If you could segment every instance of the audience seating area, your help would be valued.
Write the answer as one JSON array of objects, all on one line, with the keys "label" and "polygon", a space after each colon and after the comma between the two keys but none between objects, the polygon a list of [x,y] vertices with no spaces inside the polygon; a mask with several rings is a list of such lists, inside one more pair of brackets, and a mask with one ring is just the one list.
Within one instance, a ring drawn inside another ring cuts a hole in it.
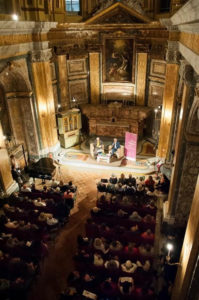
[{"label": "audience seating area", "polygon": [[[69,275],[66,290],[61,294],[60,299],[102,299],[111,300],[123,299],[150,300],[154,299],[153,278],[154,243],[156,219],[156,200],[155,196],[147,195],[146,182],[142,181],[142,190],[137,180],[131,177],[127,180],[122,173],[120,180],[113,176],[109,180],[103,179],[97,184],[98,194],[96,205],[91,211],[91,216],[87,221],[85,226],[86,232],[86,237],[78,236],[78,249],[76,255],[74,256],[75,270]],[[156,182],[153,181],[153,187]]]},{"label": "audience seating area", "polygon": [[54,188],[47,189],[44,187],[43,191],[36,190],[34,184],[32,190],[24,186],[21,192],[12,194],[9,198],[4,199],[0,221],[0,228],[1,232],[0,237],[0,299],[25,299],[36,274],[40,272],[40,263],[48,254],[49,244],[55,237],[59,230],[68,220],[71,208],[73,208],[77,189],[73,187],[73,193],[71,193],[72,185],[57,184],[53,183]]}]

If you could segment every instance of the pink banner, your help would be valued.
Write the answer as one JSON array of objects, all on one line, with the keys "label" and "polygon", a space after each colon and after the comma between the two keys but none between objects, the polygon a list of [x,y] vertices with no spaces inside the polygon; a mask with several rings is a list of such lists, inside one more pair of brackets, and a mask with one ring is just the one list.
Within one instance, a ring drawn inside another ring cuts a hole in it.
[{"label": "pink banner", "polygon": [[127,159],[135,161],[136,159],[137,140],[137,134],[129,133],[131,132],[126,132],[125,135],[125,155]]}]

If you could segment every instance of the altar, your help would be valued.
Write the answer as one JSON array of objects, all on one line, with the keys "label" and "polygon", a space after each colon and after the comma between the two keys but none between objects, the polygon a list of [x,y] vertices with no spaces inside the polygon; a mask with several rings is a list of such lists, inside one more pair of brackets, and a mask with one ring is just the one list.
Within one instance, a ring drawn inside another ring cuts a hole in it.
[{"label": "altar", "polygon": [[142,106],[123,106],[122,103],[117,102],[113,102],[108,105],[97,105],[87,104],[81,105],[81,109],[82,113],[88,120],[89,131],[89,135],[101,136],[116,137],[125,137],[125,132],[129,132],[137,134],[140,139],[143,135],[143,132],[145,121],[151,113],[151,108]]}]

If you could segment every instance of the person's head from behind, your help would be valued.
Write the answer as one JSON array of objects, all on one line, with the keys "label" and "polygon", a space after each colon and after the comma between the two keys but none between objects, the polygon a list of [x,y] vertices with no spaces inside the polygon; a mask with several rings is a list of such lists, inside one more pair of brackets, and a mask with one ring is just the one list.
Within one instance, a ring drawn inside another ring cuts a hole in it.
[{"label": "person's head from behind", "polygon": [[68,185],[71,186],[73,185],[72,181],[69,181]]},{"label": "person's head from behind", "polygon": [[148,177],[149,181],[152,181],[153,179],[151,175]]},{"label": "person's head from behind", "polygon": [[123,283],[123,292],[124,294],[128,294],[129,292],[130,287],[130,283],[126,281]]},{"label": "person's head from behind", "polygon": [[95,241],[95,245],[97,246],[101,246],[102,244],[102,242],[100,238],[96,238]]}]

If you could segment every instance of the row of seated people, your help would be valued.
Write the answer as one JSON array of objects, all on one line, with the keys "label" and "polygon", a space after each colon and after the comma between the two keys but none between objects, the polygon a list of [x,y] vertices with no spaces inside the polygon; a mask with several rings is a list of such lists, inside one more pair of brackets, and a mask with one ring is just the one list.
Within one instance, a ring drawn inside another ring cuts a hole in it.
[{"label": "row of seated people", "polygon": [[[86,253],[90,253],[90,255],[97,253],[98,253],[104,258],[102,259],[107,259],[111,254],[111,256],[116,255],[122,260],[126,260],[131,259],[136,260],[140,260],[142,261],[147,259],[147,258],[151,260],[153,258],[154,250],[153,243],[153,239],[150,243],[142,242],[138,242],[133,239],[131,239],[121,242],[119,237],[118,240],[111,238],[113,239],[106,239],[103,237],[97,237],[93,239],[87,237],[87,242],[86,242],[80,244],[78,249],[79,249],[78,255],[76,257],[77,260],[81,261],[82,256],[83,254],[83,261],[84,259],[84,254]],[[92,260],[91,257],[87,258]]]},{"label": "row of seated people", "polygon": [[68,277],[68,286],[66,290],[62,292],[60,300],[69,299],[99,299],[103,300],[108,299],[112,299],[116,300],[123,299],[133,299],[137,300],[142,299],[150,300],[154,299],[154,287],[145,281],[142,287],[137,286],[132,276],[122,276],[115,278],[107,277],[106,274],[98,274],[93,272],[87,271],[82,271],[74,270]]},{"label": "row of seated people", "polygon": [[[36,190],[33,192],[26,190],[19,193],[15,193],[5,200],[0,218],[0,298],[3,299],[25,299],[31,284],[39,270],[39,264],[48,254],[48,241],[55,237],[55,235],[63,224],[68,221],[70,210],[74,204],[75,193],[68,190],[49,194],[42,191]],[[69,192],[73,196],[68,198],[63,195]]]},{"label": "row of seated people", "polygon": [[[154,299],[154,292],[151,286],[152,285],[154,246],[153,248],[154,241],[155,223],[156,209],[155,204],[150,197],[144,196],[146,199],[140,196],[137,198],[143,203],[139,206],[139,210],[134,210],[133,203],[134,196],[132,199],[130,212],[127,207],[118,206],[124,195],[120,195],[120,198],[112,199],[112,195],[107,202],[107,194],[103,194],[97,201],[96,205],[91,211],[91,218],[87,219],[86,230],[86,237],[78,236],[78,250],[74,258],[76,271],[71,276],[75,274],[80,274],[80,278],[75,279],[75,282],[69,278],[68,283],[68,289],[60,296],[64,299],[134,299],[146,300],[147,299]],[[95,280],[89,284],[85,280],[85,269],[86,271],[86,278],[94,276]],[[123,283],[125,288],[123,290]]]},{"label": "row of seated people", "polygon": [[88,219],[85,228],[86,226],[86,231],[87,237],[91,238],[98,237],[102,237],[109,240],[110,239],[117,239],[122,243],[133,240],[135,242],[141,244],[153,244],[154,240],[154,231],[152,231],[149,227],[148,229],[144,229],[137,224],[134,225],[128,228],[120,225],[114,226],[110,226],[105,223],[99,224],[101,223],[95,223],[92,219]]},{"label": "row of seated people", "polygon": [[[153,274],[151,264],[152,266],[152,260],[143,257],[139,260],[122,259],[121,257],[110,252],[105,254],[103,252],[96,249],[96,252],[81,250],[79,249],[78,253],[75,256],[75,266],[79,274],[84,274],[86,269],[87,274],[95,274],[95,279],[97,276],[99,280],[94,281],[84,280],[84,275],[77,281],[70,280],[76,272],[76,271],[69,276],[68,289],[61,295],[61,299],[84,299],[83,294],[88,299],[148,299],[146,300],[153,299],[154,293],[151,287],[152,283],[151,277]],[[109,280],[114,283],[114,290],[110,287],[103,289],[103,282],[109,279]],[[124,282],[126,280],[132,282],[132,289],[128,284],[123,292],[122,285],[120,289],[120,281]],[[95,298],[90,298],[92,293]],[[115,246],[113,242],[110,247]],[[97,241],[95,241],[96,246],[98,247]],[[87,242],[85,238],[83,240]]]},{"label": "row of seated people", "polygon": [[[74,205],[74,199],[72,198],[68,200],[62,198],[59,202],[55,202],[52,198],[48,198],[44,199],[40,198],[32,199],[27,196],[23,197],[24,196],[15,198],[15,204],[11,201],[3,206],[4,210],[4,211],[9,218],[13,218],[25,220],[31,220],[35,221],[35,217],[36,218],[43,213],[47,214],[53,214],[56,218],[60,219],[65,217],[65,216],[69,214],[70,209],[72,209]],[[35,195],[30,195],[33,196]]]},{"label": "row of seated people", "polygon": [[145,181],[145,177],[136,178],[131,175],[130,173],[128,178],[126,178],[124,174],[121,174],[120,178],[117,178],[113,173],[112,176],[108,179],[103,179],[102,178],[100,182],[98,182],[97,187],[98,191],[101,192],[118,193],[126,195],[131,195],[136,193],[144,195],[146,194],[154,196],[154,190],[156,190],[166,194],[168,193],[170,183],[169,182],[169,181],[165,175],[160,175],[162,176],[156,175],[155,177],[149,176]]},{"label": "row of seated people", "polygon": [[140,227],[142,230],[150,228],[152,230],[154,230],[155,226],[155,219],[154,215],[146,214],[142,216],[137,212],[137,210],[130,212],[125,211],[121,209],[119,209],[116,211],[112,212],[109,210],[104,210],[97,207],[94,207],[91,211],[91,215],[94,222],[99,223],[106,223],[110,226],[115,226],[119,223],[120,225],[125,227],[128,228],[134,226],[132,225],[140,224]]},{"label": "row of seated people", "polygon": [[131,212],[136,209],[141,214],[150,214],[155,216],[156,214],[157,208],[155,204],[155,201],[149,197],[145,196],[145,198],[139,197],[138,195],[134,196],[130,196],[128,195],[124,196],[119,194],[115,195],[108,193],[109,194],[103,193],[102,193],[97,201],[97,207],[102,208],[100,209],[106,210],[117,211],[118,209],[122,209],[126,211]]},{"label": "row of seated people", "polygon": [[68,183],[64,183],[62,180],[58,181],[57,181],[53,178],[49,186],[47,187],[45,184],[42,189],[42,190],[37,189],[35,185],[35,183],[33,183],[29,186],[28,187],[25,183],[22,187],[21,190],[23,192],[40,192],[42,191],[46,193],[51,193],[62,194],[67,191],[74,193],[77,191],[77,187],[70,181]]}]

